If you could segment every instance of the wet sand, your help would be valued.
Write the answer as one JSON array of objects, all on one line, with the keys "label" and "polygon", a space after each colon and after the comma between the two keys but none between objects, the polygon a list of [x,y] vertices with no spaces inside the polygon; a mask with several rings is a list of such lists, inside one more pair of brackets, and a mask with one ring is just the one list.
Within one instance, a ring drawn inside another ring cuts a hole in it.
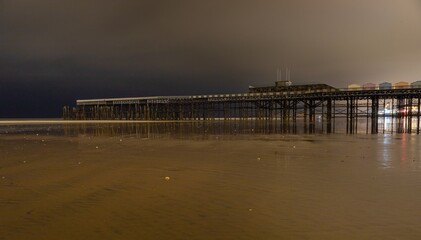
[{"label": "wet sand", "polygon": [[421,239],[421,181],[420,136],[405,134],[387,135],[259,135],[209,135],[205,137],[187,136],[174,138],[167,135],[156,138],[137,137],[132,135],[103,135],[79,134],[75,136],[67,136],[32,132],[16,134],[8,132],[0,134],[0,239],[230,239]]}]

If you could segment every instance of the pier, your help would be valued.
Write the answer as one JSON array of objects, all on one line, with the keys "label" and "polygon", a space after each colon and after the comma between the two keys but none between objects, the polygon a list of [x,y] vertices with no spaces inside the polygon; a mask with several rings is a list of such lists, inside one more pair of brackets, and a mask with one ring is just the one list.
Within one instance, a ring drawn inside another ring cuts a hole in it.
[{"label": "pier", "polygon": [[299,122],[308,132],[313,133],[316,122],[321,122],[327,133],[334,131],[336,119],[346,119],[346,126],[347,132],[352,133],[356,130],[358,121],[363,118],[367,123],[367,132],[378,133],[379,121],[384,123],[386,118],[391,119],[402,125],[402,131],[410,133],[420,133],[420,119],[421,87],[410,87],[379,89],[338,89],[331,87],[311,87],[317,85],[305,85],[310,87],[298,87],[287,88],[280,91],[270,90],[261,92],[254,90],[247,93],[179,96],[166,96],[96,99],[76,100],[76,107],[71,108],[66,105],[63,109],[63,118],[78,120],[171,120],[204,121],[218,120],[229,121],[237,120],[242,121],[256,120],[261,121],[270,121],[290,129],[292,133]]}]

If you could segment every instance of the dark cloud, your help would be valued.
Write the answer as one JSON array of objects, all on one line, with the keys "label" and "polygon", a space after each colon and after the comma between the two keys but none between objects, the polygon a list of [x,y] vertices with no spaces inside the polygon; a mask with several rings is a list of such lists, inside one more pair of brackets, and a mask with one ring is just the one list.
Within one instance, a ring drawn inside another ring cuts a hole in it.
[{"label": "dark cloud", "polygon": [[[249,84],[262,85],[274,82],[277,66],[289,66],[292,70],[292,80],[297,83],[322,82],[342,88],[351,82],[412,81],[421,79],[421,4],[419,0],[358,0],[352,1],[338,0],[236,1],[203,1],[191,0],[169,1],[160,0],[140,1],[86,0],[82,1],[26,0],[0,0],[0,116],[59,116],[60,104],[71,103],[77,98],[179,94],[244,91]],[[38,99],[25,104],[21,97]],[[9,103],[11,99],[17,102],[12,108]]]}]

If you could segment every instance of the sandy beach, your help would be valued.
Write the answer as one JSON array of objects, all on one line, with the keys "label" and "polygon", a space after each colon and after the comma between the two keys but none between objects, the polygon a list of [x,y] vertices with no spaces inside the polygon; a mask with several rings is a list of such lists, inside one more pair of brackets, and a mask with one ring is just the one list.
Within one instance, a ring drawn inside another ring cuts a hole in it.
[{"label": "sandy beach", "polygon": [[206,134],[209,129],[195,134],[175,135],[164,131],[157,134],[129,134],[122,132],[100,134],[96,131],[63,131],[42,131],[42,126],[31,131],[0,133],[0,239],[232,239],[419,239],[421,235],[420,212],[421,160],[419,136],[406,134],[352,135],[337,134],[329,135],[234,134],[230,132]]}]

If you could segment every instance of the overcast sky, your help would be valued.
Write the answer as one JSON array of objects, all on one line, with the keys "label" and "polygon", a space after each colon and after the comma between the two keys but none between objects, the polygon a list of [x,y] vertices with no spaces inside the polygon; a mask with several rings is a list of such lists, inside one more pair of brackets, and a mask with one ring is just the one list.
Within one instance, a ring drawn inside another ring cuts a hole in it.
[{"label": "overcast sky", "polygon": [[233,93],[247,91],[248,85],[268,85],[276,81],[276,67],[288,67],[292,70],[291,79],[295,84],[314,83],[325,83],[338,87],[344,87],[352,83],[410,81],[421,80],[421,0],[252,0],[214,0],[210,1],[192,0],[71,0],[0,0],[0,117],[60,117],[62,105],[71,104],[78,98],[124,97],[131,96],[200,94],[205,93]]}]

